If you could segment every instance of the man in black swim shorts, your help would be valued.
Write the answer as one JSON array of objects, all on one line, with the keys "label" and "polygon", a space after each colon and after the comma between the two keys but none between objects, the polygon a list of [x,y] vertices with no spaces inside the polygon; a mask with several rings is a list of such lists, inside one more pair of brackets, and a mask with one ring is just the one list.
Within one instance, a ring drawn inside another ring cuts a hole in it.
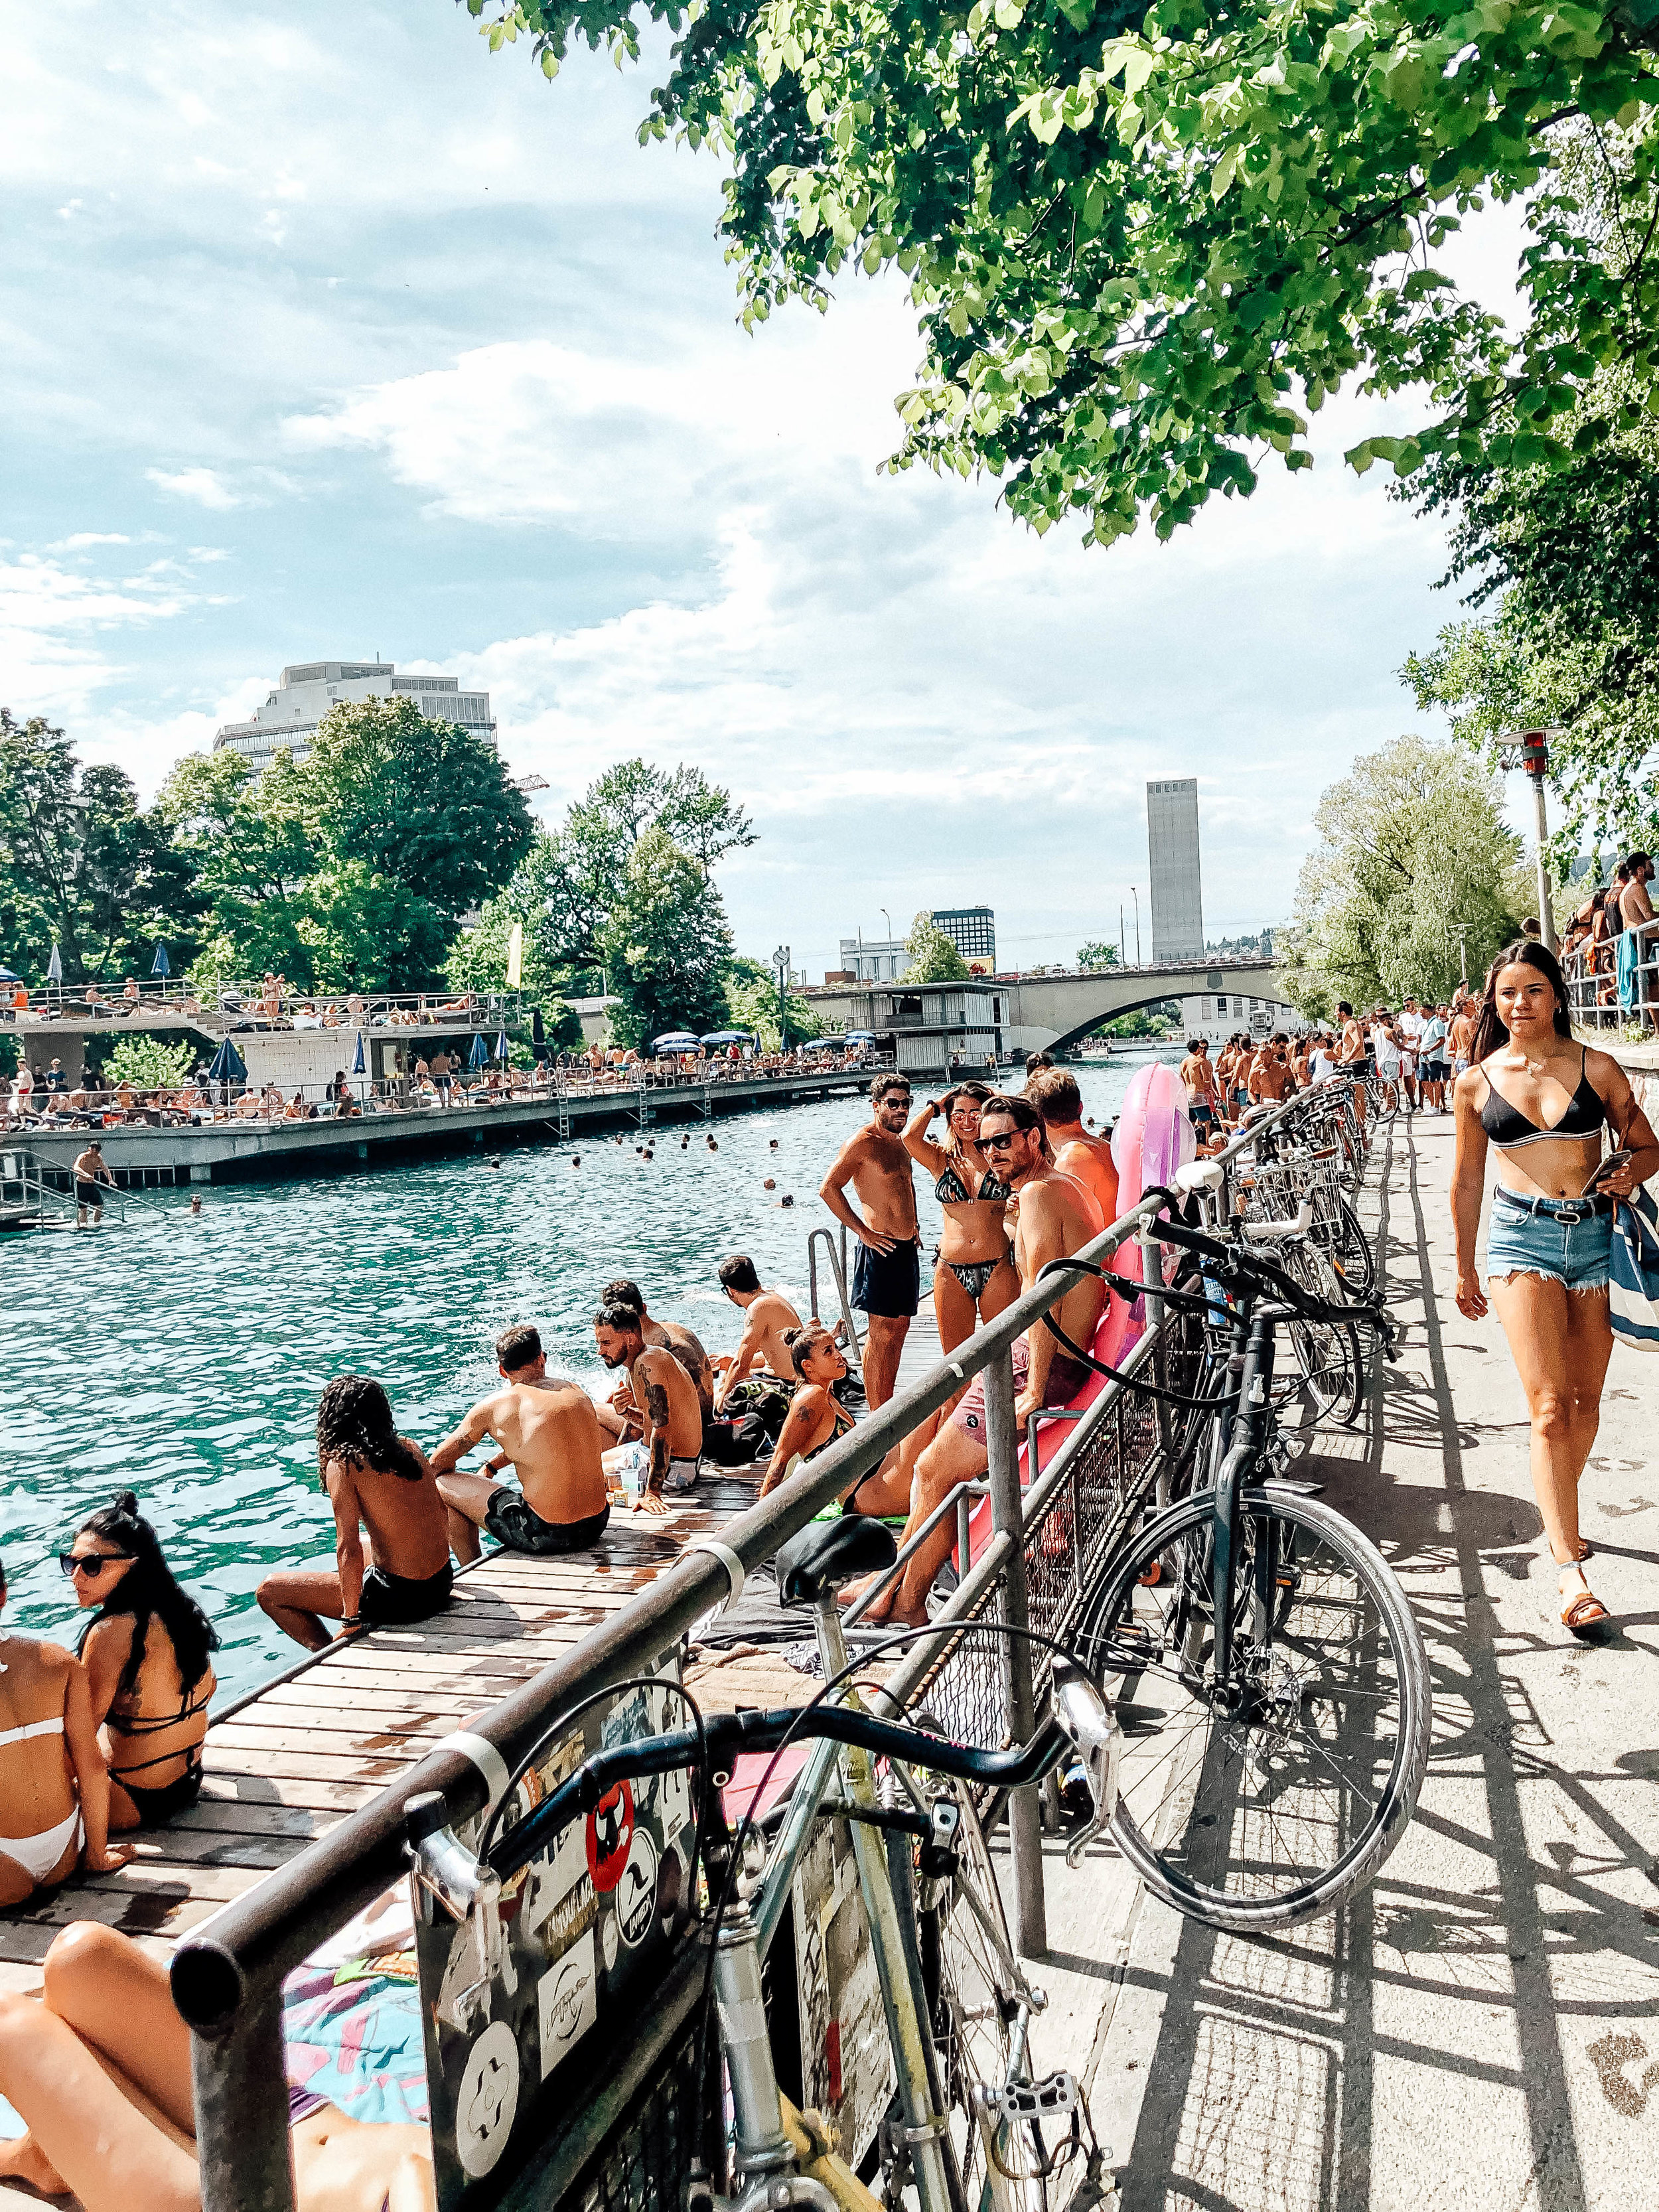
[{"label": "man in black swim shorts", "polygon": [[[539,1333],[531,1325],[519,1325],[504,1331],[495,1345],[502,1387],[474,1407],[455,1432],[436,1448],[430,1459],[447,1512],[451,1547],[462,1564],[478,1557],[480,1527],[511,1550],[534,1554],[555,1554],[587,1547],[604,1533],[609,1513],[598,1413],[587,1392],[568,1378],[548,1374]],[[459,1460],[488,1436],[502,1447],[480,1473],[459,1471]],[[499,1472],[510,1465],[519,1478],[519,1493],[500,1481]]]},{"label": "man in black swim shorts", "polygon": [[93,1226],[101,1224],[104,1212],[100,1185],[113,1185],[113,1174],[104,1160],[98,1140],[90,1140],[86,1148],[74,1161],[72,1170],[77,1229],[87,1226],[89,1210]]},{"label": "man in black swim shorts", "polygon": [[[870,1318],[863,1364],[867,1404],[872,1412],[892,1397],[908,1328],[917,1310],[920,1293],[919,1227],[911,1159],[902,1140],[912,1103],[908,1081],[900,1074],[883,1073],[872,1085],[872,1120],[843,1146],[819,1189],[830,1212],[858,1238],[851,1303]],[[863,1211],[855,1210],[846,1194],[849,1183]]]}]

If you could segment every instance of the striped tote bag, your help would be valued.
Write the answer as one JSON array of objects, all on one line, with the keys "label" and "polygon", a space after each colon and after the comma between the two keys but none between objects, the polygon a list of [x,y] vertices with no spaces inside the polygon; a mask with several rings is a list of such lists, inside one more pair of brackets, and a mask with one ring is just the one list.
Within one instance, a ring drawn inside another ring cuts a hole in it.
[{"label": "striped tote bag", "polygon": [[1632,1346],[1659,1348],[1659,1206],[1645,1187],[1639,1187],[1632,1197],[1615,1204],[1611,1252],[1611,1322],[1616,1337]]}]

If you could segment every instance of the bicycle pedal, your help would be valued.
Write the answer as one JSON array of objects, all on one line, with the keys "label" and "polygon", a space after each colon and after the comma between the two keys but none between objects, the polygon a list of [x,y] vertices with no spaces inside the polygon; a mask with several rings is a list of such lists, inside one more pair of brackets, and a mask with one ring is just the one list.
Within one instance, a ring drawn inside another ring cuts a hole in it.
[{"label": "bicycle pedal", "polygon": [[1143,1587],[1154,1587],[1162,1580],[1162,1566],[1160,1562],[1153,1561],[1140,1571],[1138,1577],[1138,1583]]},{"label": "bicycle pedal", "polygon": [[975,2100],[987,2113],[994,2113],[1011,2124],[1069,2115],[1079,2105],[1079,2094],[1075,2076],[1062,2069],[1036,2083],[1018,2083],[998,2090],[982,2083],[975,2086]]}]

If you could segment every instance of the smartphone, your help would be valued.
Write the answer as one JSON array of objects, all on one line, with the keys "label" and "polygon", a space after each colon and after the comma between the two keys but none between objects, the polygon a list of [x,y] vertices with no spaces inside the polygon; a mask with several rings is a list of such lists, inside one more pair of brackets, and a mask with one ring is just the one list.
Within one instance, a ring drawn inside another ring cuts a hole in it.
[{"label": "smartphone", "polygon": [[1588,1195],[1595,1192],[1611,1176],[1625,1166],[1633,1157],[1633,1152],[1627,1149],[1615,1151],[1606,1157],[1600,1164],[1585,1187],[1584,1194]]}]

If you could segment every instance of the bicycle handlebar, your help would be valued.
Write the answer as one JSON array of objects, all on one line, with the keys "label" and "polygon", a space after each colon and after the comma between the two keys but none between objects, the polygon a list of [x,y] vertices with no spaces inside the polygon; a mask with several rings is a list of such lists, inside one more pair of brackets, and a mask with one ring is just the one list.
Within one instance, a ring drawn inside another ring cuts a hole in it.
[{"label": "bicycle handlebar", "polygon": [[[1050,1719],[1026,1745],[1000,1752],[981,1751],[847,1708],[825,1705],[816,1708],[745,1711],[706,1717],[703,1729],[712,1771],[726,1772],[741,1751],[775,1752],[787,1737],[823,1737],[960,1779],[1017,1788],[1039,1780],[1060,1759],[1070,1736],[1060,1720]],[[592,1812],[619,1783],[696,1765],[702,1748],[696,1730],[684,1729],[618,1745],[593,1754],[522,1821],[496,1840],[483,1856],[493,1873],[504,1881],[544,1852],[555,1834],[577,1815]]]}]

